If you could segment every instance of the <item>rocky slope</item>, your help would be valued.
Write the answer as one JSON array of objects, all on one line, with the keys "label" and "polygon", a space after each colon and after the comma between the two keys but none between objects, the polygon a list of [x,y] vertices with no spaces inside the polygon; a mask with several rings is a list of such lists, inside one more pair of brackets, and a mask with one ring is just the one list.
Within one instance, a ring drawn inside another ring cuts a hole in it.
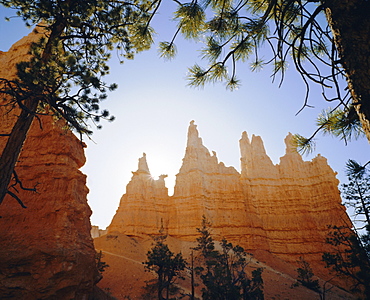
[{"label": "rocky slope", "polygon": [[311,161],[303,161],[302,157],[290,146],[291,134],[286,137],[286,153],[280,160],[280,164],[274,165],[266,153],[261,138],[253,135],[250,141],[245,131],[240,140],[241,162],[241,173],[219,162],[215,152],[211,154],[203,144],[193,120],[189,126],[187,147],[181,168],[176,177],[176,183],[173,196],[168,196],[164,182],[165,174],[158,180],[154,180],[150,174],[145,155],[139,160],[139,168],[133,175],[122,198],[118,209],[108,229],[108,235],[121,234],[129,236],[144,236],[157,234],[162,225],[170,237],[185,241],[195,241],[197,235],[196,228],[200,227],[202,214],[212,223],[212,232],[217,240],[222,237],[251,251],[264,251],[294,265],[300,256],[310,263],[316,274],[328,279],[328,274],[321,259],[322,253],[331,251],[330,246],[324,241],[329,232],[328,225],[345,226],[350,223],[339,194],[336,173],[329,167],[325,158],[319,155]]},{"label": "rocky slope", "polygon": [[[92,289],[96,277],[94,245],[90,235],[91,226],[89,219],[91,212],[87,202],[86,176],[78,170],[85,162],[83,145],[71,132],[63,128],[63,123],[59,122],[55,123],[51,116],[42,116],[33,122],[16,167],[16,172],[25,187],[37,187],[37,192],[24,191],[18,187],[13,190],[28,208],[22,208],[13,197],[7,195],[0,207],[0,299],[85,299]],[[32,42],[39,38],[40,34],[34,32],[12,46],[9,52],[0,52],[0,78],[13,79],[16,73],[15,64],[27,58],[28,50]],[[0,108],[0,134],[9,133],[20,111],[2,105],[8,102],[1,97]],[[6,137],[0,137],[0,152],[6,142]]]},{"label": "rocky slope", "polygon": [[[94,241],[97,250],[102,250],[103,254],[102,260],[109,265],[104,271],[102,281],[97,285],[102,289],[115,297],[119,300],[132,299],[142,300],[143,299],[156,299],[155,297],[151,298],[144,298],[146,282],[155,279],[154,273],[145,272],[142,262],[147,260],[146,254],[153,244],[153,239],[145,235],[139,236],[127,236],[120,233],[109,234],[96,238]],[[266,300],[319,300],[320,296],[315,292],[302,286],[292,287],[296,282],[297,274],[295,266],[266,251],[262,250],[260,251],[254,251],[254,257],[248,256],[248,266],[246,270],[248,274],[257,268],[263,268],[264,294]],[[190,252],[192,247],[196,246],[196,243],[182,240],[169,236],[166,241],[171,251],[175,253],[181,252],[188,262],[190,262]],[[320,286],[326,285],[327,291],[325,295],[327,300],[354,300],[356,298],[347,292],[319,278],[315,277],[315,279],[319,280]],[[188,295],[177,299],[191,299],[189,295],[191,290],[191,281],[190,272],[182,272],[184,280],[177,280],[176,283],[183,295]],[[195,290],[195,295],[197,299],[201,299],[201,284],[198,276],[195,276],[195,281],[198,285]]]}]

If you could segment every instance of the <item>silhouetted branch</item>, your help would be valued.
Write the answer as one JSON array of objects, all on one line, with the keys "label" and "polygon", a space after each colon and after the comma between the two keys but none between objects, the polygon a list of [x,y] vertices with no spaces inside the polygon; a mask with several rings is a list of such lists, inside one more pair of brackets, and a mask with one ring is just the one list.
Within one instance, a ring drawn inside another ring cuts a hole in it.
[{"label": "silhouetted branch", "polygon": [[8,190],[7,193],[12,197],[17,200],[17,201],[21,206],[23,208],[27,208],[27,206],[25,206],[21,199],[15,194],[12,192]]},{"label": "silhouetted branch", "polygon": [[14,172],[13,170],[13,174],[15,181],[16,182],[9,187],[13,187],[13,188],[18,184],[21,188],[23,190],[37,192],[36,187],[38,184],[35,185],[34,188],[28,188],[24,187],[22,182],[19,178],[15,170]]},{"label": "silhouetted branch", "polygon": [[13,188],[17,193],[18,191],[16,187],[18,184],[19,186],[22,190],[28,191],[37,192],[36,185],[37,187],[38,183],[32,188],[28,188],[24,186],[22,182],[19,178],[16,172],[17,171],[13,171],[13,178],[15,182],[9,186],[9,189],[7,190],[7,194],[8,194],[12,197],[20,204],[22,208],[27,208],[27,207],[23,202],[16,194],[9,190],[10,188]]}]

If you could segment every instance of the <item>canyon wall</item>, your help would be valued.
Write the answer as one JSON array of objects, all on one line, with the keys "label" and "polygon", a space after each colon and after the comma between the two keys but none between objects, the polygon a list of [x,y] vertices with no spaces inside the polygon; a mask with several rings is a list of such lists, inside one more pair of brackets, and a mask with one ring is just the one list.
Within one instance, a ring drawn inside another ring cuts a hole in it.
[{"label": "canyon wall", "polygon": [[311,263],[316,271],[325,273],[321,257],[322,253],[330,250],[329,245],[324,242],[329,232],[328,225],[349,225],[350,221],[341,202],[336,174],[328,165],[326,159],[319,155],[311,161],[304,161],[291,145],[291,134],[286,137],[286,153],[280,160],[280,164],[274,165],[266,153],[261,138],[253,135],[250,141],[245,131],[240,140],[241,162],[241,173],[232,167],[228,167],[218,161],[215,151],[211,154],[203,144],[193,120],[189,126],[187,147],[181,168],[176,177],[176,183],[173,196],[168,196],[164,181],[165,174],[158,180],[154,180],[150,174],[145,155],[139,160],[139,168],[133,175],[122,198],[118,209],[108,229],[108,235],[117,232],[132,236],[157,234],[162,225],[168,235],[187,241],[195,241],[203,214],[212,224],[212,232],[217,240],[224,237],[228,240],[238,244],[249,250],[264,250],[278,256],[286,261],[295,263],[301,255]]},{"label": "canyon wall", "polygon": [[[87,202],[86,176],[78,170],[85,162],[83,145],[70,131],[63,128],[63,122],[55,122],[51,116],[41,116],[34,120],[16,167],[16,172],[25,187],[31,188],[36,187],[36,192],[22,190],[18,185],[17,189],[11,189],[23,202],[27,208],[22,208],[15,199],[7,195],[0,207],[0,299],[7,299],[81,299],[86,299],[92,288],[97,276],[95,265],[95,251],[90,233],[91,227],[89,219],[91,212]],[[42,35],[33,31],[31,34],[18,42],[7,52],[0,52],[0,78],[13,79],[16,73],[16,63],[27,59],[30,45]],[[19,112],[15,107],[7,106],[8,100],[0,98],[0,134],[6,134],[10,132]],[[5,145],[7,137],[0,137],[0,152]]]}]

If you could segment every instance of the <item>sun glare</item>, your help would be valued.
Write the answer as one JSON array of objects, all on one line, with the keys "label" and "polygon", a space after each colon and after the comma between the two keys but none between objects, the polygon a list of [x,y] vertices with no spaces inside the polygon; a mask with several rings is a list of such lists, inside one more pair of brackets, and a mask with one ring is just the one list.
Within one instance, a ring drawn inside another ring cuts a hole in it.
[{"label": "sun glare", "polygon": [[[146,152],[146,157],[150,173],[153,180],[158,180],[161,175],[169,175],[165,179],[165,185],[168,189],[169,196],[173,194],[175,180],[175,175],[179,172],[179,168],[178,164],[173,164],[173,160],[177,158],[167,157],[162,154],[157,153],[153,153],[153,155],[150,150]],[[178,160],[181,164],[181,158],[178,158]]]},{"label": "sun glare", "polygon": [[156,180],[160,179],[159,178],[159,176],[153,175],[151,175],[151,179]]}]

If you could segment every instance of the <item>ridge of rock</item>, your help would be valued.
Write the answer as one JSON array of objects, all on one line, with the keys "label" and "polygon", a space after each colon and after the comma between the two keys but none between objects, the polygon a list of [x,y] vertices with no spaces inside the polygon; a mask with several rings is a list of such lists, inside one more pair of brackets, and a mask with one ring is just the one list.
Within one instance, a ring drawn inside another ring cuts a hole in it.
[{"label": "ridge of rock", "polygon": [[[55,122],[51,116],[40,116],[31,126],[16,166],[16,172],[25,187],[37,187],[37,193],[19,189],[17,195],[28,208],[24,209],[8,194],[0,206],[0,284],[0,299],[25,299],[29,300],[44,299],[85,299],[92,290],[97,277],[95,262],[95,252],[92,238],[90,234],[91,226],[89,219],[91,211],[87,203],[86,177],[79,169],[85,162],[83,145],[70,131],[63,128],[64,122]],[[0,77],[10,79],[15,77],[17,63],[28,59],[28,54],[31,43],[36,41],[42,34],[33,32],[12,46],[9,51],[0,53]],[[0,99],[0,118],[1,134],[10,132],[20,110],[6,108],[6,100]],[[1,137],[0,142],[0,152],[5,145],[6,137]]]},{"label": "ridge of rock", "polygon": [[162,225],[167,234],[185,241],[194,241],[197,236],[196,228],[200,227],[203,214],[212,224],[212,232],[216,239],[224,238],[249,250],[265,250],[289,262],[295,263],[301,255],[309,262],[317,274],[327,274],[321,259],[322,252],[330,251],[330,246],[324,242],[329,230],[328,225],[341,226],[351,224],[345,208],[341,203],[336,175],[327,163],[326,159],[319,155],[311,161],[304,161],[291,145],[291,133],[285,139],[286,153],[275,166],[266,153],[261,137],[252,135],[251,142],[244,131],[240,140],[241,162],[241,174],[232,167],[227,167],[217,159],[216,153],[211,154],[203,144],[194,121],[190,121],[187,145],[182,165],[177,175],[173,196],[168,196],[164,181],[158,182],[142,174],[135,174],[127,186],[126,194],[122,198],[116,214],[108,228],[108,234],[121,233],[131,236],[158,234]]}]

